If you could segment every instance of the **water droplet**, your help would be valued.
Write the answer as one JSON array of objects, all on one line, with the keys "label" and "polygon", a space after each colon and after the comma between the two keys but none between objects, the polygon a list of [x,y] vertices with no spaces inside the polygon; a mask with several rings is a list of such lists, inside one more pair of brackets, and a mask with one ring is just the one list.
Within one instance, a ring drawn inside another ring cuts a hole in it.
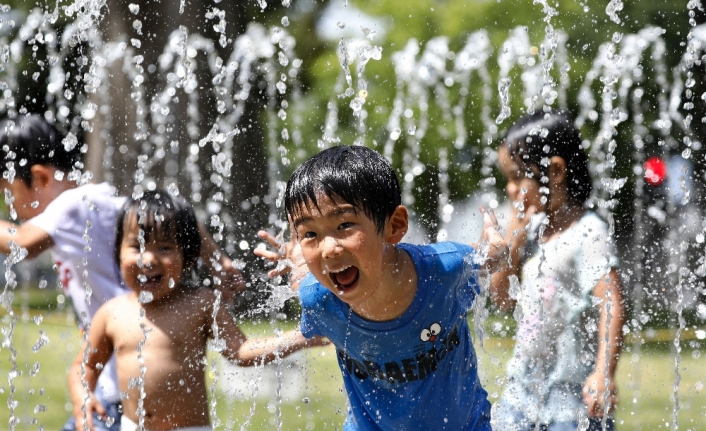
[{"label": "water droplet", "polygon": [[74,134],[69,132],[65,138],[62,141],[65,151],[70,151],[74,149],[78,143],[78,139],[77,138]]},{"label": "water droplet", "polygon": [[364,27],[361,27],[362,30],[365,37],[371,40],[376,36],[376,31],[372,29]]},{"label": "water droplet", "polygon": [[64,174],[62,171],[57,170],[54,174],[54,178],[58,181],[59,181],[63,180],[64,176]]},{"label": "water droplet", "polygon": [[349,105],[353,110],[355,112],[360,112],[366,100],[360,97],[356,97],[351,101]]},{"label": "water droplet", "polygon": [[138,302],[143,304],[151,302],[153,300],[153,296],[152,292],[146,291],[141,291],[138,297]]},{"label": "water droplet", "polygon": [[289,18],[286,16],[285,16],[281,19],[281,23],[284,27],[288,27],[289,25]]},{"label": "water droplet", "polygon": [[346,25],[344,22],[340,21],[337,24],[337,25],[340,29],[344,29]]},{"label": "water droplet", "polygon": [[130,12],[134,14],[138,14],[140,9],[140,6],[137,4],[131,3],[129,6],[129,8]]},{"label": "water droplet", "polygon": [[178,196],[179,194],[178,186],[174,183],[170,183],[167,187],[167,190],[170,195],[174,196]]},{"label": "water droplet", "polygon": [[221,352],[225,350],[227,346],[225,341],[226,340],[218,338],[220,339],[215,339],[211,340],[210,347],[210,349],[216,352]]},{"label": "water droplet", "polygon": [[46,406],[40,404],[36,406],[35,405],[34,412],[35,414],[40,412],[44,412],[47,410]]},{"label": "water droplet", "polygon": [[33,345],[32,350],[35,353],[39,351],[42,347],[48,344],[49,340],[49,339],[45,332],[40,330],[40,336],[37,342]]}]

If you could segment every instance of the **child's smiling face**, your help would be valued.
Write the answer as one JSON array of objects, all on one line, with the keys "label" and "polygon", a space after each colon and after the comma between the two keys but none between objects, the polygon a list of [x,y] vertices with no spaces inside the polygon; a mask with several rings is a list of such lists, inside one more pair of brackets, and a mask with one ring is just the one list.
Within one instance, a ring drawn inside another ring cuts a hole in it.
[{"label": "child's smiling face", "polygon": [[545,207],[541,203],[541,195],[539,191],[539,182],[537,177],[532,178],[528,178],[523,171],[513,159],[505,145],[501,145],[498,152],[498,164],[500,169],[507,181],[505,189],[507,195],[511,203],[522,202],[524,207],[523,212],[528,210],[530,206],[534,206],[538,211]]},{"label": "child's smiling face", "polygon": [[142,253],[139,236],[139,228],[135,216],[131,214],[125,223],[125,233],[120,248],[120,271],[125,282],[131,290],[138,294],[144,291],[152,293],[152,301],[157,301],[167,296],[174,291],[174,287],[178,286],[183,273],[183,255],[177,244],[176,239],[165,234],[161,235],[155,229],[144,241],[144,249]]},{"label": "child's smiling face", "polygon": [[389,253],[399,239],[388,238],[391,230],[388,222],[383,232],[378,231],[374,222],[361,211],[336,196],[330,197],[320,194],[316,196],[318,208],[311,202],[301,207],[301,211],[293,216],[292,221],[305,260],[309,269],[319,282],[356,311],[360,307],[367,307],[375,303],[376,293],[384,282],[388,261],[393,253]]}]

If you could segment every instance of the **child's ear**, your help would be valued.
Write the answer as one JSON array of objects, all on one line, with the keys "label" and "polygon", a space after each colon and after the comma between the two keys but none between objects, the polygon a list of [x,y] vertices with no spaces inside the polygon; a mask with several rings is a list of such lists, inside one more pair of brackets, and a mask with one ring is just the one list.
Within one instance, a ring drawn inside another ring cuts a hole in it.
[{"label": "child's ear", "polygon": [[559,184],[563,183],[566,179],[567,173],[567,168],[565,160],[559,156],[554,156],[550,159],[549,174],[550,183]]},{"label": "child's ear", "polygon": [[54,173],[54,169],[47,167],[49,166],[38,164],[34,164],[30,169],[32,177],[31,188],[43,188],[47,186],[53,178]]},{"label": "child's ear", "polygon": [[409,221],[407,208],[403,205],[398,205],[386,224],[386,239],[388,243],[395,244],[399,243],[407,232]]}]

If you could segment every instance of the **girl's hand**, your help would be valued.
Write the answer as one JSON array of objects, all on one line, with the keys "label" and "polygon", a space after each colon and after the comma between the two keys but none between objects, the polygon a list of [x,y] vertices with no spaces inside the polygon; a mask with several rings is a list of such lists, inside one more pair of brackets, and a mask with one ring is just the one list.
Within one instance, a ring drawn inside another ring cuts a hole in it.
[{"label": "girl's hand", "polygon": [[[533,215],[537,213],[537,208],[534,206],[528,206],[524,193],[520,193],[515,197],[518,199],[512,200],[511,207],[511,212],[507,232],[507,239],[514,249],[519,249],[526,243],[527,237],[528,226]],[[519,210],[520,206],[524,211]]]},{"label": "girl's hand", "polygon": [[293,290],[297,290],[300,282],[309,272],[302,254],[300,246],[296,238],[291,238],[288,242],[281,243],[276,237],[269,233],[262,230],[258,232],[258,236],[270,244],[275,250],[260,248],[254,250],[255,255],[268,260],[276,264],[276,267],[268,272],[268,277],[273,278],[291,273],[291,282]]},{"label": "girl's hand", "polygon": [[492,209],[487,210],[481,206],[480,210],[483,215],[484,226],[481,237],[479,241],[480,244],[488,244],[488,254],[484,266],[490,273],[495,272],[506,262],[508,253],[508,244],[499,231],[498,221]]},{"label": "girl's hand", "polygon": [[[600,371],[595,371],[587,377],[583,389],[583,400],[587,407],[587,413],[589,417],[596,417],[600,418],[604,416],[604,413],[609,414],[614,410],[618,400],[615,382],[612,376],[604,376],[604,373]],[[608,382],[606,386],[606,379]]]}]

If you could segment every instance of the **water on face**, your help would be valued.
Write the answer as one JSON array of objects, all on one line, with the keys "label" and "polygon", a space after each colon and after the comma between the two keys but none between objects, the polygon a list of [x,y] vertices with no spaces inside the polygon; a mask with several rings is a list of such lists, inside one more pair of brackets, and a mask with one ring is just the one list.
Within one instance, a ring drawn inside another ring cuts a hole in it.
[{"label": "water on face", "polygon": [[[704,274],[702,203],[693,182],[702,144],[697,140],[695,109],[705,98],[697,93],[700,64],[706,43],[706,27],[695,22],[699,1],[686,5],[690,20],[678,65],[667,64],[664,29],[648,26],[633,34],[610,32],[585,76],[572,76],[579,88],[576,101],[568,100],[570,60],[578,50],[553,20],[562,9],[537,0],[543,14],[544,39],[537,43],[524,25],[513,30],[503,42],[493,47],[486,30],[472,31],[460,46],[443,35],[421,42],[413,37],[394,47],[385,45],[368,26],[362,27],[358,37],[340,37],[331,49],[337,57],[338,82],[333,88],[323,90],[329,97],[316,141],[318,150],[343,142],[371,145],[398,164],[404,204],[414,208],[422,196],[433,196],[436,218],[421,223],[426,239],[457,239],[461,229],[452,228],[465,204],[453,196],[452,185],[458,159],[472,153],[475,160],[464,169],[478,171],[478,200],[492,208],[502,205],[495,168],[497,140],[515,115],[513,99],[526,111],[577,106],[576,125],[586,129],[584,146],[590,157],[595,189],[591,206],[609,222],[611,234],[616,232],[614,215],[619,209],[619,196],[631,187],[633,229],[624,270],[632,314],[622,330],[632,338],[622,354],[636,365],[633,385],[625,389],[626,400],[640,400],[642,350],[658,308],[674,314],[668,323],[674,374],[669,428],[678,429],[683,350],[689,330],[684,313],[700,309],[699,280]],[[144,63],[149,37],[139,4],[128,5],[136,37],[128,41],[112,41],[95,29],[105,17],[101,2],[77,1],[62,10],[32,11],[21,21],[5,24],[20,29],[14,39],[0,39],[3,96],[0,111],[9,115],[23,115],[17,59],[31,59],[36,46],[46,48],[47,88],[53,101],[44,115],[68,130],[63,145],[67,150],[79,145],[78,135],[92,131],[104,141],[104,150],[88,170],[60,173],[60,177],[84,185],[96,170],[107,180],[129,178],[123,186],[136,197],[144,190],[165,186],[174,194],[181,192],[194,202],[213,235],[230,252],[250,252],[253,240],[236,238],[227,203],[239,194],[233,160],[241,156],[234,140],[248,128],[249,99],[265,98],[268,191],[237,202],[244,210],[263,203],[272,207],[268,222],[280,229],[287,224],[281,220],[285,175],[310,153],[303,139],[312,137],[302,124],[302,91],[298,77],[307,61],[286,29],[295,24],[292,11],[284,8],[279,27],[253,22],[237,38],[227,39],[228,14],[214,7],[204,17],[216,34],[211,39],[183,26],[174,28],[155,65]],[[3,347],[10,350],[8,424],[13,429],[21,423],[15,383],[21,362],[14,332],[21,319],[11,306],[17,284],[15,269],[27,253],[13,243],[5,264]],[[674,160],[676,183],[664,199],[652,199],[654,192],[643,178],[647,150],[667,160]],[[122,142],[113,137],[123,125],[111,119],[116,66],[129,84],[122,95],[130,102],[132,141]],[[295,295],[281,279],[265,285],[271,294],[253,307],[254,314],[275,317]],[[376,77],[366,74],[370,61],[387,63],[394,68],[394,98],[373,106]],[[286,421],[281,411],[284,365],[276,362],[275,425],[279,430]],[[478,344],[483,346],[485,321],[493,313],[481,299],[473,309]],[[64,69],[74,47],[88,46],[75,60],[81,67],[81,86],[71,85],[72,72]],[[42,317],[32,319],[41,328],[30,344],[31,352],[41,352],[51,342]],[[622,2],[611,0],[601,16],[617,24],[625,20]],[[183,118],[187,138],[169,130],[178,105],[189,105]],[[213,97],[216,118],[204,127],[198,100]],[[631,143],[631,169],[619,171],[622,143]],[[373,134],[369,108],[385,112],[385,124]],[[167,78],[156,90],[148,92],[147,81],[154,72]],[[429,154],[426,137],[438,134],[446,141]],[[70,23],[62,36],[53,29],[61,11]],[[92,225],[85,225],[83,251],[90,254]],[[8,156],[7,180],[12,181],[18,161]],[[255,400],[240,428],[249,429],[256,407]],[[263,369],[246,384],[257,394]],[[464,113],[480,104],[479,117],[471,122]],[[121,154],[132,157],[129,167],[113,163]],[[5,192],[12,220],[17,218],[12,196]],[[41,363],[32,360],[30,375],[42,375]],[[218,372],[214,361],[208,366],[216,388]],[[93,287],[85,284],[85,301],[94,300]],[[703,329],[688,341],[700,347]],[[39,404],[31,410],[36,414],[55,407]],[[512,281],[512,294],[520,294],[519,280]],[[216,418],[216,398],[212,392],[211,416]],[[336,26],[341,30],[353,27],[341,19]],[[215,339],[211,349],[217,352],[223,340]],[[232,48],[228,57],[220,52],[225,46]],[[178,14],[189,14],[181,1]],[[258,8],[268,9],[267,2],[257,1]],[[426,188],[431,174],[436,187]],[[205,65],[196,60],[200,55],[208,59]],[[90,271],[84,259],[81,271]],[[350,120],[353,132],[343,127]]]}]

